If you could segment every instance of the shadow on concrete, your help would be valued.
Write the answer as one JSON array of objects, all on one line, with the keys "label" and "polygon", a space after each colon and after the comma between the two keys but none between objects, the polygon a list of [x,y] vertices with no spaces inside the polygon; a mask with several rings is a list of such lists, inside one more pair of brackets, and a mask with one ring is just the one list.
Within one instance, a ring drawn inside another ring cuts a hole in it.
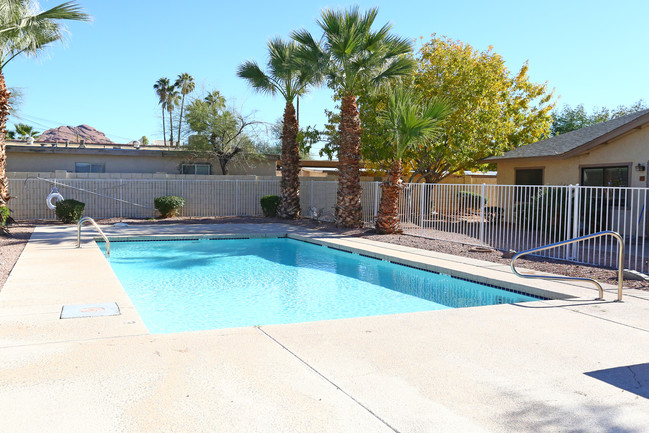
[{"label": "shadow on concrete", "polygon": [[624,366],[584,373],[585,375],[602,381],[619,388],[645,398],[649,400],[649,363]]},{"label": "shadow on concrete", "polygon": [[527,400],[521,399],[517,409],[504,414],[504,422],[509,432],[561,433],[642,433],[647,431],[645,426],[640,426],[627,420],[621,409],[613,405],[586,403],[568,406],[544,400]]}]

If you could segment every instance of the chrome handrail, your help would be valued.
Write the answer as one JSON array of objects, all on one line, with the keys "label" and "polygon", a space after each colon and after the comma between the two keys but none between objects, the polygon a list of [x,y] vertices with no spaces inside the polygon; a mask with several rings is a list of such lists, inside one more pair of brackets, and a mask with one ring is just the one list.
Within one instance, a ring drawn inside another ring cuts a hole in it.
[{"label": "chrome handrail", "polygon": [[550,276],[528,275],[520,274],[515,268],[515,261],[524,255],[578,242],[588,239],[609,235],[615,237],[618,241],[618,297],[617,301],[622,301],[623,275],[624,251],[624,240],[619,233],[612,231],[603,231],[592,234],[582,236],[531,249],[515,254],[512,258],[510,266],[513,273],[518,276],[524,278],[535,278],[561,280],[574,280],[589,281],[596,285],[599,291],[599,297],[595,300],[603,300],[603,288],[597,280],[590,278],[559,276]]},{"label": "chrome handrail", "polygon": [[90,222],[97,230],[100,234],[106,243],[106,256],[109,257],[110,255],[110,242],[104,233],[96,223],[93,218],[87,216],[82,218],[78,221],[77,230],[77,248],[80,248],[80,244],[81,228],[84,222]]}]

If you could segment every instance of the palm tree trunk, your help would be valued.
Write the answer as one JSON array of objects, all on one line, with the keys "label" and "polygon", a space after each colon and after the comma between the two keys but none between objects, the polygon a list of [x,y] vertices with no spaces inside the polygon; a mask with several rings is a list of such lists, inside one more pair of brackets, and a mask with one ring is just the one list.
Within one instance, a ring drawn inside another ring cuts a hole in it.
[{"label": "palm tree trunk", "polygon": [[170,123],[170,146],[172,146],[174,145],[173,136],[173,129],[172,116],[172,112],[170,109],[169,113]]},{"label": "palm tree trunk", "polygon": [[401,179],[402,171],[402,164],[400,159],[394,159],[388,174],[387,179],[382,183],[381,188],[382,191],[376,225],[376,232],[382,234],[388,234],[401,233],[399,226],[399,192],[402,187]]},{"label": "palm tree trunk", "polygon": [[166,146],[167,141],[166,140],[166,133],[165,114],[165,110],[163,105],[162,110],[163,129],[163,146]]},{"label": "palm tree trunk", "polygon": [[359,114],[355,95],[348,94],[342,98],[341,107],[341,119],[339,130],[340,142],[338,155],[339,165],[338,163],[339,179],[336,207],[336,221],[337,225],[348,228],[358,228],[362,226],[362,216],[360,176],[360,143],[361,131]]},{"label": "palm tree trunk", "polygon": [[278,208],[278,215],[280,218],[293,219],[298,218],[300,214],[300,205],[299,194],[300,184],[299,180],[300,164],[299,146],[297,141],[297,137],[299,126],[297,121],[295,109],[291,101],[287,101],[284,112],[282,138],[281,188],[280,201]]},{"label": "palm tree trunk", "polygon": [[179,120],[178,131],[178,143],[177,148],[180,144],[181,128],[183,115],[184,107],[184,100],[185,96],[184,94],[182,95],[181,108]]},{"label": "palm tree trunk", "polygon": [[0,206],[6,206],[10,198],[9,193],[9,187],[8,180],[6,176],[6,145],[5,141],[6,135],[6,124],[10,111],[10,107],[9,100],[11,93],[7,87],[5,81],[2,71],[0,69]]}]

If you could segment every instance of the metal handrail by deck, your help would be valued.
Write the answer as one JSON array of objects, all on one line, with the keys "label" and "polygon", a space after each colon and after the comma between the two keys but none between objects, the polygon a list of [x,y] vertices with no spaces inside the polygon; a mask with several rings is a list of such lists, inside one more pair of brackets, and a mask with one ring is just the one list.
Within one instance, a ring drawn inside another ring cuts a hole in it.
[{"label": "metal handrail by deck", "polygon": [[104,233],[96,223],[93,218],[87,216],[82,218],[78,221],[77,234],[77,248],[80,248],[80,243],[81,229],[82,225],[86,222],[90,222],[97,230],[100,234],[106,243],[106,256],[109,257],[110,255],[110,242]]},{"label": "metal handrail by deck", "polygon": [[511,264],[511,269],[514,274],[523,278],[535,278],[561,280],[574,280],[589,281],[596,285],[599,291],[599,298],[596,300],[603,300],[603,288],[597,280],[590,278],[560,276],[550,276],[528,275],[520,274],[515,267],[515,261],[522,256],[532,253],[550,249],[560,246],[579,242],[583,240],[604,236],[614,236],[618,241],[618,297],[617,301],[622,301],[623,275],[624,251],[624,240],[619,233],[612,231],[604,231],[582,236],[531,249],[516,254],[512,257]]}]

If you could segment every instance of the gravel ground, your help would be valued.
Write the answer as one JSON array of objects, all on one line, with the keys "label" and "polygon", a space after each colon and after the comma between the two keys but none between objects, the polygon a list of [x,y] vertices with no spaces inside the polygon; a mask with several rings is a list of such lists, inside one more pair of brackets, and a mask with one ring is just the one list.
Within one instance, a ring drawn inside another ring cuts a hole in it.
[{"label": "gravel ground", "polygon": [[35,226],[34,222],[20,222],[9,226],[9,236],[0,230],[0,290],[3,286],[15,263],[18,259],[31,235]]},{"label": "gravel ground", "polygon": [[[484,251],[475,251],[475,247],[446,241],[441,241],[406,235],[376,235],[373,230],[355,230],[341,229],[330,223],[319,222],[308,219],[292,221],[268,218],[254,217],[220,217],[216,218],[172,218],[163,220],[121,219],[97,220],[98,224],[111,224],[124,221],[130,225],[151,224],[167,225],[172,224],[196,224],[217,223],[221,224],[244,223],[265,223],[270,222],[287,223],[311,229],[334,232],[384,242],[419,248],[421,249],[505,264],[510,264],[510,259],[502,258],[503,252],[494,250]],[[10,237],[0,234],[0,287],[2,287],[36,225],[59,224],[51,221],[22,221],[10,226]],[[518,262],[521,268],[525,268],[562,275],[593,278],[612,285],[617,285],[617,276],[615,270],[574,264],[560,261],[537,258],[522,258]],[[624,287],[640,289],[649,291],[649,284],[643,281],[625,280]]]}]

